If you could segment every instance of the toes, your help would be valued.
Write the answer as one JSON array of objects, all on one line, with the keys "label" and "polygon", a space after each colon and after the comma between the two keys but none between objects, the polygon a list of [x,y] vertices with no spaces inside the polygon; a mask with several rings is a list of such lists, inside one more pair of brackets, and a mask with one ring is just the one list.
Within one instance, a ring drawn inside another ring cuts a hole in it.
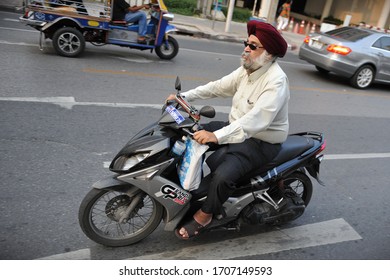
[{"label": "toes", "polygon": [[185,228],[182,227],[179,231],[179,233],[182,237],[187,238],[188,238],[188,234]]}]

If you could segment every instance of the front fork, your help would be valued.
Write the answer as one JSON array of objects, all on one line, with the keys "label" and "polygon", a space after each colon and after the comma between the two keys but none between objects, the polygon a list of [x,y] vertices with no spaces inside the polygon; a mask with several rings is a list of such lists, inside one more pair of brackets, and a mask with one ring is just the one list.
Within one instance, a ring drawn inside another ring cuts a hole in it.
[{"label": "front fork", "polygon": [[135,210],[136,207],[142,200],[144,196],[143,192],[139,189],[135,188],[136,189],[130,189],[126,194],[131,198],[131,202],[127,208],[121,215],[119,219],[119,223],[127,223],[131,213]]}]

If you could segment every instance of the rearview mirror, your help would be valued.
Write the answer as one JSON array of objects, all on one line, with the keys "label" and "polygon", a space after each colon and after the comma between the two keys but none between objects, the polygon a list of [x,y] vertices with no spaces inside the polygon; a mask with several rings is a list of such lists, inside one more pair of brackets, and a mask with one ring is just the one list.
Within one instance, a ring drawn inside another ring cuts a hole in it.
[{"label": "rearview mirror", "polygon": [[200,109],[200,115],[208,118],[214,118],[216,113],[214,108],[210,106],[205,106]]},{"label": "rearview mirror", "polygon": [[178,76],[177,76],[175,84],[175,88],[177,91],[181,91],[181,82]]}]

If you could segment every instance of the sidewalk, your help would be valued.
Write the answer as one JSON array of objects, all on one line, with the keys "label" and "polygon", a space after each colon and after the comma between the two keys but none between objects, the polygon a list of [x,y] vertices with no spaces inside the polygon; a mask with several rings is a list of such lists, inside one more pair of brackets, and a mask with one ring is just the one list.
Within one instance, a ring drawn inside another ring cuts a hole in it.
[{"label": "sidewalk", "polygon": [[[232,42],[241,42],[247,39],[247,34],[246,23],[231,22],[229,32],[225,32],[226,22],[216,21],[208,19],[196,17],[186,16],[175,14],[172,24],[178,29],[178,33],[181,34],[191,35],[191,36],[211,39]],[[282,34],[289,46],[289,51],[298,52],[299,48],[303,41],[306,35],[294,33],[289,31],[284,31]]]}]

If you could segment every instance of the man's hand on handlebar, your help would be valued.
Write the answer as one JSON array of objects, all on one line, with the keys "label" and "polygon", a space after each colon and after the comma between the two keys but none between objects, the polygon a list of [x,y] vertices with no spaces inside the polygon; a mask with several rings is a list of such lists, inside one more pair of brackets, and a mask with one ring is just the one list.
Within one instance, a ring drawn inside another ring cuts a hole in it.
[{"label": "man's hand on handlebar", "polygon": [[176,94],[170,94],[166,100],[165,99],[165,104],[172,103],[172,101],[174,101],[176,97]]},{"label": "man's hand on handlebar", "polygon": [[204,130],[199,130],[201,131],[196,131],[193,136],[193,139],[199,143],[202,144],[213,143],[218,144],[218,140],[213,132],[211,132]]}]

